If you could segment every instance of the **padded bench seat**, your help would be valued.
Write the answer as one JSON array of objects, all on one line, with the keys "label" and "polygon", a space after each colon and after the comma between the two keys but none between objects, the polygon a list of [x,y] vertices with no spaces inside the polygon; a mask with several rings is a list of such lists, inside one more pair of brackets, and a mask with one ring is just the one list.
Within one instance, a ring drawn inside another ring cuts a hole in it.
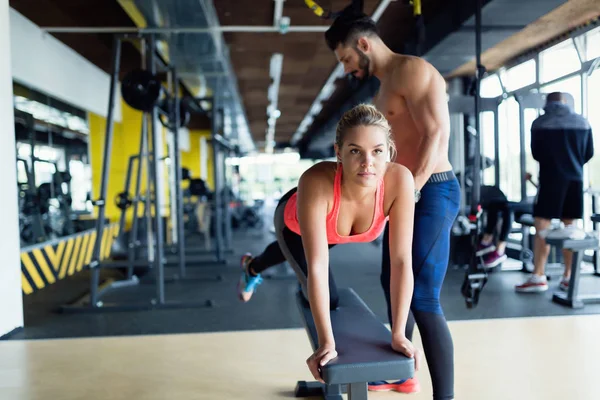
[{"label": "padded bench seat", "polygon": [[[337,357],[322,368],[322,377],[326,384],[322,391],[328,393],[332,391],[330,386],[349,384],[349,398],[355,399],[366,399],[366,386],[369,381],[406,379],[414,377],[414,360],[394,351],[391,346],[391,333],[353,290],[349,288],[338,289],[340,298],[338,309],[331,311],[331,322],[336,344]],[[309,305],[299,290],[297,296],[297,303],[313,350],[318,349],[318,338],[316,329]],[[315,392],[298,394],[298,389],[307,388],[307,383],[300,382],[295,396],[310,395],[315,395]],[[342,398],[333,396],[325,398]]]}]

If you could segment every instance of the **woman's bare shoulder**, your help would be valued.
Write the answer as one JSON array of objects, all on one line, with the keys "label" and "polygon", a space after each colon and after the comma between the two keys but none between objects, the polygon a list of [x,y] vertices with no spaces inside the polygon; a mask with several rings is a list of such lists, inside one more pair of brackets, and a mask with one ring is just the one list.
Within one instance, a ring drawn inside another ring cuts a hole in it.
[{"label": "woman's bare shoulder", "polygon": [[314,187],[318,186],[319,188],[326,187],[332,187],[335,178],[336,168],[336,163],[332,162],[324,161],[315,164],[306,170],[302,175],[300,179],[300,185],[306,187]]},{"label": "woman's bare shoulder", "polygon": [[408,168],[403,165],[393,162],[388,163],[384,179],[387,187],[388,182],[391,185],[399,185],[406,184],[410,182],[414,185],[414,178],[411,172]]},{"label": "woman's bare shoulder", "polygon": [[384,178],[385,191],[384,196],[384,206],[386,211],[386,215],[388,215],[393,204],[397,202],[398,198],[401,202],[406,198],[414,196],[414,178],[409,169],[402,165],[395,163],[389,163]]}]

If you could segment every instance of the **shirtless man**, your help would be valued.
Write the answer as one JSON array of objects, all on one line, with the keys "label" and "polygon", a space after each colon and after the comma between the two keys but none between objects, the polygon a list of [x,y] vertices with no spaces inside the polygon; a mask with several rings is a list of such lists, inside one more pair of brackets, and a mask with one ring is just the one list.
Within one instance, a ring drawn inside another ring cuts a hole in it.
[{"label": "shirtless man", "polygon": [[[350,74],[361,80],[373,75],[380,80],[381,86],[374,102],[377,108],[384,113],[391,126],[397,149],[396,162],[407,167],[413,174],[418,201],[415,211],[412,252],[413,256],[414,289],[409,320],[406,327],[406,338],[411,341],[415,321],[419,327],[433,385],[433,399],[454,399],[454,377],[453,342],[439,300],[441,288],[448,265],[451,226],[457,215],[460,201],[460,188],[448,159],[449,119],[445,80],[434,67],[421,58],[396,54],[387,47],[378,35],[375,24],[369,17],[345,11],[334,22],[325,35],[326,42],[343,66],[346,74]],[[389,230],[386,226],[383,243],[381,283],[386,296],[390,325],[392,322],[390,300],[390,261]],[[394,390],[407,393],[418,391],[418,382],[414,379],[389,383],[384,381],[369,383],[369,390]]]}]

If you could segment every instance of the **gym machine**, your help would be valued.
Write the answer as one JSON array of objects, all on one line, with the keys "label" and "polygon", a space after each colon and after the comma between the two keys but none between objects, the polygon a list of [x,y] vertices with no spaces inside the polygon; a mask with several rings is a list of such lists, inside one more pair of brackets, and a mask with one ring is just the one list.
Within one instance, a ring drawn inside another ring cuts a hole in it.
[{"label": "gym machine", "polygon": [[[474,141],[473,180],[473,185],[471,196],[470,208],[467,218],[472,225],[471,234],[471,241],[472,249],[476,249],[481,231],[481,217],[482,209],[480,203],[481,169],[480,120],[479,116],[481,107],[480,83],[486,68],[481,64],[481,38],[482,0],[477,0],[476,5],[475,23],[476,49],[476,71],[473,88],[475,124]],[[461,288],[461,292],[464,297],[467,308],[473,308],[477,306],[480,294],[487,282],[488,278],[487,272],[481,266],[479,260],[474,251],[472,251],[469,262]]]},{"label": "gym machine", "polygon": [[[178,129],[180,125],[178,82],[174,66],[165,65],[173,82],[173,94],[166,93],[160,81],[156,76],[157,63],[162,62],[156,54],[156,42],[153,34],[141,35],[142,61],[142,69],[130,71],[121,82],[122,98],[132,107],[143,112],[142,129],[136,185],[136,197],[133,201],[134,213],[137,217],[138,196],[141,185],[141,167],[146,164],[148,180],[145,197],[149,252],[150,256],[147,263],[154,272],[155,297],[138,303],[124,302],[105,303],[101,300],[103,296],[119,288],[136,285],[140,280],[134,275],[124,280],[112,282],[100,289],[100,270],[103,266],[100,262],[100,250],[104,228],[106,223],[105,212],[112,147],[115,98],[119,76],[122,41],[130,38],[126,35],[114,35],[113,41],[112,65],[102,171],[99,198],[92,203],[98,210],[98,218],[96,222],[96,234],[91,261],[88,265],[91,271],[90,282],[90,293],[74,303],[62,307],[62,312],[83,312],[142,310],[173,308],[210,307],[214,304],[210,299],[202,302],[175,302],[165,300],[165,281],[164,234],[161,212],[163,208],[161,190],[161,172],[158,151],[160,140],[157,133],[158,103],[161,95],[166,95],[166,101],[172,105],[167,116],[172,123],[175,140],[175,182],[181,182],[180,153],[178,143]],[[185,277],[185,249],[183,240],[182,197],[181,185],[175,185],[177,208],[176,225],[180,274]],[[132,228],[132,243],[136,241],[137,225]],[[150,215],[153,208],[154,216]]]}]

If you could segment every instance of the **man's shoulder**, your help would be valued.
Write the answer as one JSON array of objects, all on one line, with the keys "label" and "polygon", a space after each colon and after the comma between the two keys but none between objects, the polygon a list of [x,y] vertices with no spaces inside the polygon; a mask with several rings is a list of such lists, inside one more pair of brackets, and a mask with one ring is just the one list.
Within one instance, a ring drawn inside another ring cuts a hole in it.
[{"label": "man's shoulder", "polygon": [[393,62],[394,66],[392,70],[393,81],[400,84],[405,87],[412,86],[407,83],[419,84],[433,81],[431,80],[443,81],[444,79],[437,69],[430,63],[426,60],[422,58],[414,56],[396,55],[396,56]]},{"label": "man's shoulder", "polygon": [[394,72],[404,74],[409,73],[422,72],[430,74],[435,74],[441,76],[437,70],[433,65],[423,58],[415,56],[404,55],[396,54],[393,60],[394,66]]},{"label": "man's shoulder", "polygon": [[548,129],[546,130],[559,129],[586,130],[591,130],[589,122],[586,118],[574,112],[567,114],[557,115],[550,113],[546,113],[540,116],[533,121],[531,128],[533,130]]}]

